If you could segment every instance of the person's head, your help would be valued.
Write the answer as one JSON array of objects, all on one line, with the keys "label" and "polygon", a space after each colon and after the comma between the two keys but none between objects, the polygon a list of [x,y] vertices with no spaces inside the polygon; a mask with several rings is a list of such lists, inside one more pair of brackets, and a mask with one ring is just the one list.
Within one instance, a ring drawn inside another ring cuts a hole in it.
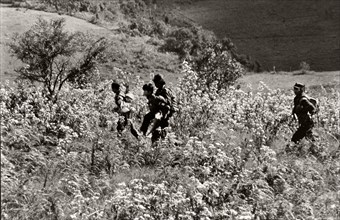
[{"label": "person's head", "polygon": [[153,81],[156,87],[158,88],[162,88],[165,84],[165,82],[162,76],[163,75],[157,74],[156,74],[153,79]]},{"label": "person's head", "polygon": [[295,83],[294,87],[294,91],[295,95],[301,95],[305,90],[305,85],[301,83]]},{"label": "person's head", "polygon": [[112,81],[111,88],[114,93],[119,93],[120,91],[120,84],[114,81],[113,83]]},{"label": "person's head", "polygon": [[146,83],[148,84],[144,84],[143,87],[143,95],[145,96],[149,96],[153,94],[154,88],[152,84],[150,83]]}]

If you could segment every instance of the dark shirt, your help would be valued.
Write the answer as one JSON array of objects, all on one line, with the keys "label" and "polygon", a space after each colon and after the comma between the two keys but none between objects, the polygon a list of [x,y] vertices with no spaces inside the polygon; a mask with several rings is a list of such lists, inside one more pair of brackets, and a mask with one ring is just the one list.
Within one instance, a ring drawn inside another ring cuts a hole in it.
[{"label": "dark shirt", "polygon": [[162,96],[158,96],[152,95],[147,97],[148,101],[148,105],[151,113],[155,114],[159,112],[160,112],[164,115],[168,111],[167,108],[166,101]]},{"label": "dark shirt", "polygon": [[303,95],[299,95],[301,96],[296,96],[294,99],[294,103],[293,114],[297,114],[296,115],[298,118],[299,124],[308,124],[313,123],[311,118],[309,114],[307,113],[311,113],[314,112],[315,108],[313,104],[309,101],[307,97]]},{"label": "dark shirt", "polygon": [[[171,98],[171,94],[169,89],[167,89],[164,85],[162,88],[158,88],[155,93],[156,96],[162,96],[166,101],[167,103]],[[168,104],[170,104],[169,102]]]}]

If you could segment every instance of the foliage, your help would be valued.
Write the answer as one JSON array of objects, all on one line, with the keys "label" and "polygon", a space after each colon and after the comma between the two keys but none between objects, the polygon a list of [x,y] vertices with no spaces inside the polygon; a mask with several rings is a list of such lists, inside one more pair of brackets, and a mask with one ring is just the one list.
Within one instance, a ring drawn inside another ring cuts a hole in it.
[{"label": "foliage", "polygon": [[206,48],[202,51],[200,55],[193,59],[190,63],[194,71],[197,72],[198,79],[197,84],[200,86],[205,86],[209,89],[215,82],[217,85],[217,90],[226,89],[231,85],[235,83],[238,78],[242,76],[244,70],[240,63],[237,62],[225,48],[223,44],[218,43],[214,45]]},{"label": "foliage", "polygon": [[62,12],[64,11],[71,14],[77,11],[79,11],[82,6],[88,3],[87,1],[79,0],[40,0],[41,3],[54,7],[57,12]]},{"label": "foliage", "polygon": [[[216,83],[211,83],[210,90],[202,91],[196,86],[197,74],[188,65],[184,65],[183,76],[179,87],[174,89],[180,101],[180,110],[171,122],[168,137],[156,146],[150,146],[149,137],[137,141],[126,130],[120,138],[115,130],[118,115],[112,112],[115,106],[109,80],[95,83],[84,89],[76,89],[67,82],[60,91],[59,98],[55,103],[45,98],[41,85],[20,84],[3,86],[0,91],[1,121],[1,219],[195,219],[336,219],[340,217],[339,206],[340,163],[339,140],[335,137],[338,132],[339,108],[336,101],[340,93],[336,89],[319,96],[320,109],[315,130],[319,135],[314,143],[306,141],[287,149],[287,144],[295,128],[289,119],[293,93],[272,89],[261,82],[256,93],[243,91],[232,86],[219,90]],[[133,104],[136,109],[133,122],[140,126],[140,120],[146,111],[146,101],[141,92],[143,81],[117,69],[115,77],[121,82],[127,82],[136,97]]]},{"label": "foliage", "polygon": [[132,18],[137,18],[141,17],[141,15],[147,11],[147,6],[144,0],[129,0],[127,1],[121,1],[120,8],[123,13],[124,14]]},{"label": "foliage", "polygon": [[130,35],[131,36],[144,36],[146,35],[152,37],[156,37],[163,38],[168,32],[169,27],[161,20],[155,19],[146,18],[142,17],[143,18],[135,18],[131,19],[131,24],[125,24],[121,23],[120,26],[119,30]]},{"label": "foliage", "polygon": [[168,51],[177,53],[183,59],[188,58],[191,56],[197,56],[200,51],[204,50],[207,46],[216,42],[215,36],[211,33],[206,31],[201,28],[194,26],[190,27],[178,27],[172,28],[168,35],[166,35],[165,41],[164,45],[160,49],[164,51]]},{"label": "foliage", "polygon": [[235,48],[229,39],[218,40],[210,33],[196,27],[197,28],[179,28],[169,33],[164,45],[161,48],[162,50],[176,52],[184,59],[188,60],[188,63],[192,69],[197,74],[195,83],[200,90],[204,91],[208,89],[215,83],[217,83],[217,90],[226,89],[231,85],[242,75],[244,70],[240,63],[234,59]]},{"label": "foliage", "polygon": [[[104,38],[100,39],[95,42],[86,39],[84,35],[79,33],[69,33],[64,30],[65,19],[52,20],[49,22],[40,18],[35,25],[29,30],[19,36],[14,37],[14,41],[10,45],[11,50],[14,55],[26,65],[18,69],[17,71],[22,79],[27,79],[33,82],[39,82],[43,84],[49,98],[56,99],[65,82],[71,81],[81,88],[90,81],[96,68],[97,61],[101,61],[106,45]],[[89,47],[85,45],[90,45]]]}]

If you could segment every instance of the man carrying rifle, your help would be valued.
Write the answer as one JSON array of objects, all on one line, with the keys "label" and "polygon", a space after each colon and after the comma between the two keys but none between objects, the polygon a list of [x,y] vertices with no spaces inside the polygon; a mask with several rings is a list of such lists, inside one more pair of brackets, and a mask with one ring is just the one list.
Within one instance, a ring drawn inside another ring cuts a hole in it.
[{"label": "man carrying rifle", "polygon": [[162,75],[158,74],[156,74],[153,79],[153,81],[157,89],[155,93],[156,96],[161,96],[165,99],[166,103],[169,108],[169,109],[164,116],[164,119],[167,121],[172,117],[174,113],[178,111],[178,107],[176,97],[174,93],[167,87],[164,79]]}]

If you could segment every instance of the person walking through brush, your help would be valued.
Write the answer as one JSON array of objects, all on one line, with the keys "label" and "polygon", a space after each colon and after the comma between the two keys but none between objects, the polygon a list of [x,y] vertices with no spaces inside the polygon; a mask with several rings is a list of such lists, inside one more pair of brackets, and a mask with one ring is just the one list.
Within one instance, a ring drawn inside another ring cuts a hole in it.
[{"label": "person walking through brush", "polygon": [[133,94],[130,92],[126,92],[124,96],[122,93],[122,88],[120,84],[116,82],[111,83],[111,88],[115,95],[115,100],[116,108],[114,109],[119,115],[119,119],[117,123],[117,128],[118,136],[121,136],[123,131],[128,127],[130,127],[130,132],[131,130],[132,135],[138,139],[139,138],[139,134],[137,130],[135,128],[131,118],[132,118],[133,109],[132,108],[131,103],[134,98]]},{"label": "person walking through brush", "polygon": [[[154,90],[154,86],[150,83],[143,85],[143,94],[147,99],[148,100],[149,112],[144,116],[142,124],[140,130],[143,134],[144,135],[148,135],[150,132],[152,135],[151,140],[153,144],[161,138],[165,138],[165,132],[162,130],[169,125],[168,124],[166,120],[164,119],[164,115],[168,114],[170,108],[167,104],[166,100],[161,96],[157,96],[153,94]],[[152,127],[149,132],[148,134],[147,132],[152,121],[154,123]]]},{"label": "person walking through brush", "polygon": [[305,94],[305,85],[304,85],[300,83],[296,83],[294,86],[294,91],[295,95],[294,102],[294,107],[292,113],[295,120],[298,119],[299,126],[297,130],[293,135],[291,141],[295,143],[298,143],[301,139],[306,138],[311,140],[314,141],[313,133],[312,132],[312,128],[314,127],[314,123],[311,117],[311,115],[315,113],[316,109],[316,107],[309,99]]},{"label": "person walking through brush", "polygon": [[176,97],[172,91],[168,88],[167,89],[166,84],[164,78],[159,74],[156,74],[153,79],[153,81],[157,89],[155,93],[156,96],[161,96],[166,100],[166,104],[169,106],[169,110],[165,116],[164,114],[164,119],[167,121],[172,117],[174,113],[178,111],[178,107],[176,99]]}]

